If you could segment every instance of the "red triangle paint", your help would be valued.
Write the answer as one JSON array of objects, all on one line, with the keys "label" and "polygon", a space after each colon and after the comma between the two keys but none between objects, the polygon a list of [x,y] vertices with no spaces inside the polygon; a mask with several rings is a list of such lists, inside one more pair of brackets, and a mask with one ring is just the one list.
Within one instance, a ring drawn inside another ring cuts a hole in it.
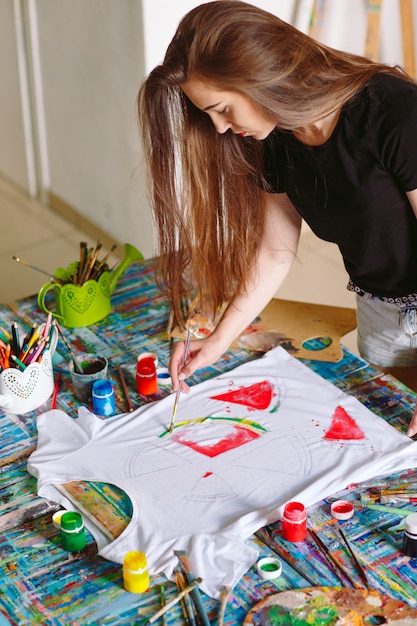
[{"label": "red triangle paint", "polygon": [[242,387],[234,391],[231,391],[211,397],[212,399],[244,405],[259,410],[267,409],[273,397],[273,388],[271,383],[265,380],[251,385],[247,387]]},{"label": "red triangle paint", "polygon": [[333,414],[331,424],[323,438],[329,440],[357,440],[364,439],[365,435],[356,422],[346,411],[343,407],[337,406]]}]

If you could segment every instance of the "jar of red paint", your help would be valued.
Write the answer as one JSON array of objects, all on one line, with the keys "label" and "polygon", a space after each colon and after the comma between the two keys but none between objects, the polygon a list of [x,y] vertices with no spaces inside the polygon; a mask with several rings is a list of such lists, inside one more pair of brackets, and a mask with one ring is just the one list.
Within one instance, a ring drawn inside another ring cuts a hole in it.
[{"label": "jar of red paint", "polygon": [[307,529],[307,521],[306,508],[302,503],[293,501],[288,503],[285,505],[282,519],[282,535],[285,540],[293,542],[299,542],[306,539]]},{"label": "jar of red paint", "polygon": [[151,395],[157,392],[158,388],[156,365],[155,358],[152,356],[145,356],[143,357],[139,356],[136,369],[136,384],[137,392],[142,395]]}]

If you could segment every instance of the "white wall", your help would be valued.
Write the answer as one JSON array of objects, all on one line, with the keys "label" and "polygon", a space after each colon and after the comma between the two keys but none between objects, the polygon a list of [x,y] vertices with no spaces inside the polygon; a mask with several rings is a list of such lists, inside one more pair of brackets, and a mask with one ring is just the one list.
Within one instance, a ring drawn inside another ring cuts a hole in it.
[{"label": "white wall", "polygon": [[31,193],[36,192],[36,185],[34,173],[34,154],[32,142],[32,132],[27,90],[27,84],[24,78],[26,71],[25,64],[21,26],[22,17],[19,5],[12,0],[1,0],[0,5],[0,76],[1,86],[0,109],[0,172],[23,189]]},{"label": "white wall", "polygon": [[136,121],[135,102],[139,83],[144,75],[142,13],[141,3],[133,0],[37,0],[37,9],[46,127],[46,140],[49,159],[50,190],[118,240],[137,244],[146,256],[152,255],[152,224],[143,188],[136,180],[133,186],[132,177],[140,159],[139,141]]},{"label": "white wall", "polygon": [[[138,88],[148,72],[160,62],[182,16],[189,10],[199,4],[201,0],[0,0],[0,79],[2,86],[0,105],[0,171],[32,194],[49,190],[119,241],[128,241],[138,246],[147,257],[153,254],[153,227],[142,178],[134,177],[141,158],[139,140],[135,116],[135,100]],[[327,0],[320,37],[328,45],[360,54],[364,52],[366,33],[366,0]],[[384,0],[382,10],[380,60],[393,64],[403,64],[401,37],[399,0]],[[313,0],[253,0],[253,4],[272,12],[304,31],[308,31]],[[27,39],[29,73],[33,107],[30,119],[25,94],[25,68],[21,40],[24,35]],[[417,33],[417,0],[413,0],[414,28]],[[35,127],[32,142],[30,124],[33,119]],[[25,15],[25,24],[19,26],[20,15]]]}]

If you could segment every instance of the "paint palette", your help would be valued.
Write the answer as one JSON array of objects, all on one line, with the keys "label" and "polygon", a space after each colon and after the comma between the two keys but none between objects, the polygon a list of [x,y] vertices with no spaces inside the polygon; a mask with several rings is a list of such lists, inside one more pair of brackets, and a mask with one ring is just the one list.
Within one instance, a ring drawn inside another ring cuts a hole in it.
[{"label": "paint palette", "polygon": [[249,612],[244,621],[244,626],[298,626],[317,625],[328,626],[369,625],[388,624],[405,626],[417,623],[417,609],[413,609],[403,602],[394,599],[371,590],[336,587],[313,587],[301,589],[290,590],[274,594],[256,604]]},{"label": "paint palette", "polygon": [[[332,362],[339,362],[343,357],[343,351],[340,342],[341,338],[356,327],[356,313],[355,309],[294,301],[273,298],[259,315],[232,344],[232,347],[254,351],[265,352],[279,345],[283,346],[293,357]],[[187,321],[187,326],[190,330],[193,339],[201,339],[211,334],[215,327],[224,309],[223,307],[213,320],[204,313],[196,311]],[[184,338],[185,332],[176,327],[170,335],[175,338]]]}]

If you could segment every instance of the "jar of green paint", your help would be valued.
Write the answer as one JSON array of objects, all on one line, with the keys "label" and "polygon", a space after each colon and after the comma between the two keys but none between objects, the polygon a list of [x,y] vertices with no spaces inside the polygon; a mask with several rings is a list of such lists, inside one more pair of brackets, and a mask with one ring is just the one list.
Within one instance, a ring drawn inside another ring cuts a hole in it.
[{"label": "jar of green paint", "polygon": [[86,545],[86,539],[84,526],[82,516],[77,512],[67,512],[62,515],[60,524],[61,532],[61,539],[63,548],[71,552],[77,552],[83,549]]}]

